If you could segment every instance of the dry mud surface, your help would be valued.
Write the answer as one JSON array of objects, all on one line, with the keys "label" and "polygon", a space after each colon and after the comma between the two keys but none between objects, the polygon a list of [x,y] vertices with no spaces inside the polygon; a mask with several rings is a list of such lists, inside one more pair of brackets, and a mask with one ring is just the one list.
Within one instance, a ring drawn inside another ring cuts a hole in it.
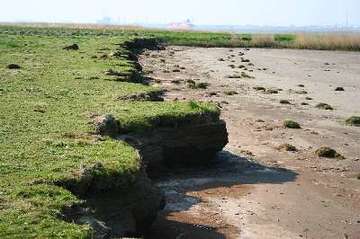
[{"label": "dry mud surface", "polygon": [[[162,177],[157,182],[166,195],[167,205],[153,226],[147,238],[240,238],[244,239],[285,238],[343,238],[360,239],[360,128],[344,125],[345,119],[353,115],[360,115],[360,54],[351,52],[263,49],[239,49],[169,47],[163,51],[151,51],[143,53],[141,60],[145,72],[154,79],[153,83],[167,90],[165,96],[166,100],[187,100],[192,99],[217,102],[222,109],[222,118],[226,121],[230,141],[215,163],[210,167],[179,171]],[[328,146],[335,149],[346,158],[342,160],[319,158],[314,153],[320,146]],[[292,119],[300,123],[302,129],[287,129],[282,126],[285,119]],[[288,152],[277,147],[285,142],[297,147],[298,152]],[[208,83],[207,89],[190,89],[188,84],[197,84],[201,82]],[[314,107],[319,103],[326,103],[332,106],[335,110],[325,110]],[[272,90],[277,89],[278,93],[260,91],[253,88],[259,86]],[[345,91],[335,91],[335,87],[343,87]],[[280,104],[280,100],[288,100],[290,104]]]}]

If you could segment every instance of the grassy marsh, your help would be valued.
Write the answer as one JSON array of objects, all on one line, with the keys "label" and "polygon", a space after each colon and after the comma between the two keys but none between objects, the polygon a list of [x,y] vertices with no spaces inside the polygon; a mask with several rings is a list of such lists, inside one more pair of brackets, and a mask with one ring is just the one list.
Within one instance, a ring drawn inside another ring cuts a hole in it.
[{"label": "grassy marsh", "polygon": [[[62,186],[65,182],[81,183],[81,170],[85,168],[92,169],[91,173],[102,186],[124,190],[131,187],[141,167],[137,152],[128,144],[106,137],[100,138],[92,134],[94,126],[90,123],[90,115],[112,113],[128,131],[142,131],[153,127],[173,124],[198,119],[203,113],[218,115],[218,111],[214,105],[191,102],[143,102],[119,101],[119,97],[131,94],[145,93],[159,90],[146,85],[114,80],[115,76],[105,74],[110,68],[125,74],[131,73],[135,67],[132,61],[127,58],[127,51],[120,45],[125,41],[135,37],[132,32],[119,32],[113,35],[99,31],[25,28],[0,28],[0,136],[0,238],[91,238],[91,231],[88,226],[72,224],[61,219],[62,210],[75,204],[82,203],[82,199]],[[79,45],[79,50],[66,51],[62,48],[75,43]],[[7,69],[8,64],[19,64],[21,69]],[[104,54],[111,56],[105,59],[92,57]]]}]

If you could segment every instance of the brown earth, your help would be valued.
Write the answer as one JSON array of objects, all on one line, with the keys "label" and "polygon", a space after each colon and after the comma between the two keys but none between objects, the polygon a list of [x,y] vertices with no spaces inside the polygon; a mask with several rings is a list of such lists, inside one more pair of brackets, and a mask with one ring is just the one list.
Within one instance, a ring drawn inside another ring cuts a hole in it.
[{"label": "brown earth", "polygon": [[[222,109],[222,118],[226,121],[229,134],[229,143],[212,166],[193,169],[179,169],[155,180],[166,196],[167,205],[161,213],[146,238],[239,238],[247,239],[280,238],[343,238],[360,239],[360,127],[345,126],[345,120],[352,115],[360,115],[360,54],[351,52],[263,49],[242,49],[169,47],[165,50],[145,52],[140,59],[146,73],[154,79],[153,84],[166,90],[165,100],[187,100],[191,99],[217,102]],[[345,157],[345,159],[328,159],[316,157],[315,151],[322,146],[329,146]],[[301,129],[289,129],[282,126],[285,119],[291,119],[301,124]],[[279,146],[286,143],[294,145],[299,151],[291,152],[280,150]],[[315,107],[320,103],[327,103],[335,110],[323,110]],[[279,100],[288,100],[291,104],[281,104]],[[334,91],[338,87],[343,87],[345,91]]]}]

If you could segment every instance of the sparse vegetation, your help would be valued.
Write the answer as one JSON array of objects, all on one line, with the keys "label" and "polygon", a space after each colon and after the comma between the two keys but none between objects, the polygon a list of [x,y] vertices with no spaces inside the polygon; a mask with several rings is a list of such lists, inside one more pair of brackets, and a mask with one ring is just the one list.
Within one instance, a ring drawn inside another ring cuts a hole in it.
[{"label": "sparse vegetation", "polygon": [[304,90],[299,90],[294,92],[297,94],[308,94],[308,92]]},{"label": "sparse vegetation", "polygon": [[285,120],[283,124],[285,128],[296,129],[300,129],[301,127],[299,123],[295,121],[291,120]]},{"label": "sparse vegetation", "polygon": [[333,158],[344,159],[344,157],[338,153],[337,152],[337,151],[329,147],[322,147],[318,149],[315,152],[315,153],[318,157],[329,158]]},{"label": "sparse vegetation", "polygon": [[281,145],[278,147],[278,150],[284,150],[290,152],[294,152],[298,151],[296,147],[290,144],[286,143]]},{"label": "sparse vegetation", "polygon": [[231,96],[234,95],[238,94],[238,92],[234,91],[230,90],[232,91],[225,91],[224,94],[227,95]]},{"label": "sparse vegetation", "polygon": [[280,100],[280,104],[287,104],[287,105],[291,104],[290,101],[286,100]]},{"label": "sparse vegetation", "polygon": [[324,103],[320,103],[316,105],[316,108],[326,110],[333,110],[333,107],[328,104]]},{"label": "sparse vegetation", "polygon": [[342,87],[337,87],[336,86],[335,91],[344,91],[346,90]]},{"label": "sparse vegetation", "polygon": [[249,75],[245,72],[241,72],[241,78],[245,78],[254,79],[255,77]]},{"label": "sparse vegetation", "polygon": [[266,91],[266,88],[261,86],[257,86],[252,88],[255,90],[258,91]]},{"label": "sparse vegetation", "polygon": [[[135,149],[126,143],[107,137],[116,131],[133,132],[141,132],[159,126],[172,126],[199,119],[205,114],[219,115],[217,106],[206,103],[200,103],[176,102],[118,101],[123,96],[152,92],[157,89],[140,83],[117,81],[117,77],[125,75],[133,75],[136,70],[136,63],[129,57],[130,53],[122,44],[126,41],[134,38],[133,31],[80,30],[70,29],[6,27],[2,26],[0,33],[0,87],[1,91],[0,118],[0,189],[0,238],[89,238],[93,235],[90,227],[63,220],[63,210],[84,203],[86,188],[90,179],[96,182],[91,190],[102,192],[113,189],[132,195],[140,192],[130,193],[135,183],[141,175],[141,163]],[[14,74],[14,70],[7,67],[11,62],[15,62],[22,68]],[[91,57],[100,51],[109,56],[106,60]],[[68,46],[76,43],[81,50],[63,50],[64,46]],[[95,135],[96,131],[104,136]],[[93,123],[96,117],[98,124]]]},{"label": "sparse vegetation", "polygon": [[234,75],[228,75],[227,78],[234,79],[239,79],[243,77],[237,74],[232,74]]},{"label": "sparse vegetation", "polygon": [[267,89],[266,92],[268,94],[277,94],[280,92],[276,89],[270,88],[272,89]]},{"label": "sparse vegetation", "polygon": [[360,127],[360,116],[352,116],[346,120],[346,124],[348,125]]},{"label": "sparse vegetation", "polygon": [[6,67],[9,69],[20,69],[21,67],[17,64],[10,64]]},{"label": "sparse vegetation", "polygon": [[207,89],[207,88],[209,85],[209,83],[204,82],[200,82],[198,83],[193,80],[188,80],[187,83],[189,88],[194,89]]}]

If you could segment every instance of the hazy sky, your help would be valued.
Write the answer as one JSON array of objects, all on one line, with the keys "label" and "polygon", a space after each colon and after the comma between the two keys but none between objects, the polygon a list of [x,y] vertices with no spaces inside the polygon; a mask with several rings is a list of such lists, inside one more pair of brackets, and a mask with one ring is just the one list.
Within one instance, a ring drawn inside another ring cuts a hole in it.
[{"label": "hazy sky", "polygon": [[347,15],[350,24],[355,25],[360,25],[360,0],[0,0],[0,21],[31,21],[54,22],[94,22],[106,16],[119,20],[123,23],[165,23],[182,21],[188,18],[192,20],[195,24],[214,24],[218,25],[222,24],[243,25],[247,24],[260,25],[289,26],[287,25],[346,25]]}]

